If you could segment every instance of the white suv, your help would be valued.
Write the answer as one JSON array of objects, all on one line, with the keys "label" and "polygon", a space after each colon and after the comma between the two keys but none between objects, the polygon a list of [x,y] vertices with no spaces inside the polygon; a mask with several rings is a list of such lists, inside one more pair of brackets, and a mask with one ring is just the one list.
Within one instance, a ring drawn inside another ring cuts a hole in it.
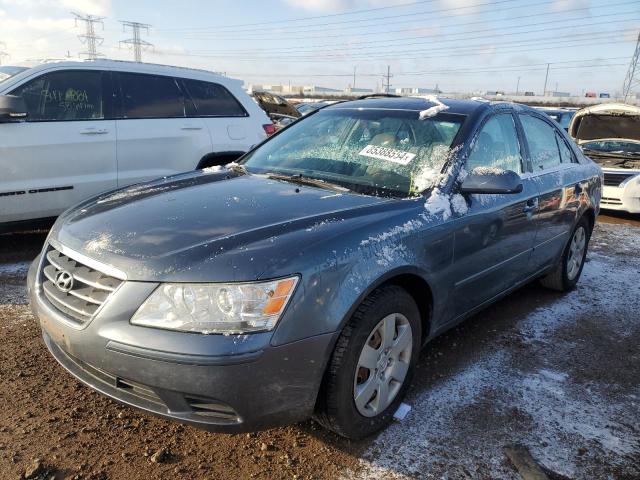
[{"label": "white suv", "polygon": [[108,60],[87,62],[63,62],[42,64],[0,81],[0,228],[10,226],[15,222],[55,217],[70,206],[100,192],[158,177],[233,161],[272,132],[273,124],[262,110],[242,89],[242,83],[211,72],[175,67]]}]

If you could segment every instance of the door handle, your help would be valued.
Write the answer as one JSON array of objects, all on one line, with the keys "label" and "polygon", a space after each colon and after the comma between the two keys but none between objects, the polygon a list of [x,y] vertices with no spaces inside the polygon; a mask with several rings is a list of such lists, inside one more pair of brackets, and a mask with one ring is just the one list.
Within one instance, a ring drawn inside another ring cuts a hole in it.
[{"label": "door handle", "polygon": [[539,202],[538,198],[533,198],[535,199],[528,199],[523,209],[523,213],[528,213],[533,212],[538,210],[539,206]]},{"label": "door handle", "polygon": [[181,130],[202,130],[202,126],[187,124],[186,124],[181,127]]},{"label": "door handle", "polygon": [[107,134],[109,131],[106,129],[87,128],[87,129],[82,130],[81,129],[80,134],[87,135],[96,135]]}]

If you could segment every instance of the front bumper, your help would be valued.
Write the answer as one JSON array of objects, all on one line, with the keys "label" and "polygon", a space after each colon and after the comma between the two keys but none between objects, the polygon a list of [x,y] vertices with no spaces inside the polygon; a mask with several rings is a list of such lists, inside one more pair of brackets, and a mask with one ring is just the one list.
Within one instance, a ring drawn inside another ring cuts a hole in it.
[{"label": "front bumper", "polygon": [[126,283],[110,299],[94,319],[81,329],[72,327],[42,294],[36,269],[32,267],[28,281],[31,307],[41,326],[44,342],[57,361],[81,382],[118,401],[155,414],[211,431],[232,432],[250,431],[288,424],[308,418],[312,414],[327,359],[333,344],[334,334],[321,335],[275,347],[269,344],[271,333],[237,336],[203,335],[167,331],[134,326],[129,323],[132,314],[155,286],[137,282]]},{"label": "front bumper", "polygon": [[[640,213],[640,175],[623,182],[618,186],[604,185],[600,205],[602,209],[622,211],[633,213]],[[620,173],[622,170],[602,170],[606,173]]]}]

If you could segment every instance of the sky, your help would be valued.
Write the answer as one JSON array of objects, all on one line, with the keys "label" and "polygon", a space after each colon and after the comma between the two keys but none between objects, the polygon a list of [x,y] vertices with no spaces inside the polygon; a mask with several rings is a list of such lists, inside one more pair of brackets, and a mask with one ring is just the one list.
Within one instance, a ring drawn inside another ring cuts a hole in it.
[{"label": "sky", "polygon": [[578,94],[589,91],[614,93],[620,91],[640,32],[640,0],[247,0],[184,0],[180,2],[161,0],[0,0],[0,48],[2,64],[16,64],[31,59],[77,57],[87,48],[77,36],[85,32],[83,22],[75,23],[72,12],[106,17],[95,29],[104,40],[97,50],[108,58],[133,59],[133,52],[119,42],[131,37],[131,31],[123,31],[121,20],[142,22],[151,26],[142,32],[142,39],[154,45],[143,52],[143,61],[208,69],[244,80],[246,84],[271,84],[316,85],[344,89],[355,82],[356,87],[380,89],[389,66],[392,87],[437,87],[446,92],[523,91],[543,92],[548,63],[547,89]]}]

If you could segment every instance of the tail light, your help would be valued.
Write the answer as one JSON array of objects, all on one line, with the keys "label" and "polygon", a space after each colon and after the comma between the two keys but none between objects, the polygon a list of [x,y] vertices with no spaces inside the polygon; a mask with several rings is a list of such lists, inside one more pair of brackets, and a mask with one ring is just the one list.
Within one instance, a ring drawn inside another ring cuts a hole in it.
[{"label": "tail light", "polygon": [[268,137],[276,133],[276,128],[274,124],[270,123],[271,124],[266,124],[262,125],[264,130]]}]

